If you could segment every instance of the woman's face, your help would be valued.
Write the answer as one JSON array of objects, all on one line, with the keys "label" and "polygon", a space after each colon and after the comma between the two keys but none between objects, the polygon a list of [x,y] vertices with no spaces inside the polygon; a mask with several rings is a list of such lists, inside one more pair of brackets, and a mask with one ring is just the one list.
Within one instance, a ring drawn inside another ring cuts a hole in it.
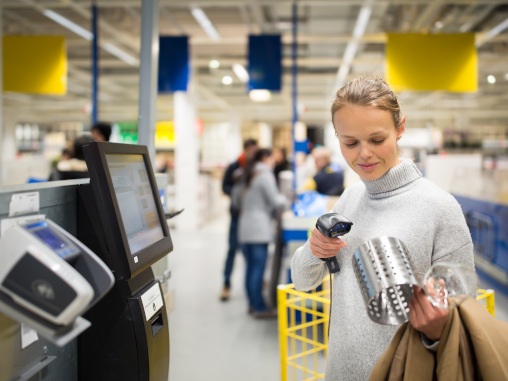
[{"label": "woman's face", "polygon": [[391,112],[368,106],[346,105],[340,108],[333,117],[333,124],[339,140],[341,152],[350,167],[364,180],[374,180],[380,178],[391,168],[399,164],[397,148],[397,140],[402,136],[405,126],[405,117],[402,118],[400,128],[396,130]]}]

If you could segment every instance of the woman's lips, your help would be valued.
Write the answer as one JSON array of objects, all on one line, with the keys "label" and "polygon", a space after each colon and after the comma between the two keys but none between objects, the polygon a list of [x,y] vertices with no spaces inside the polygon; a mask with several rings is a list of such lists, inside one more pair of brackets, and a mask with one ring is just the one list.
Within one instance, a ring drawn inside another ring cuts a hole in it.
[{"label": "woman's lips", "polygon": [[365,164],[357,164],[362,170],[367,171],[372,171],[377,167],[378,163],[367,163]]}]

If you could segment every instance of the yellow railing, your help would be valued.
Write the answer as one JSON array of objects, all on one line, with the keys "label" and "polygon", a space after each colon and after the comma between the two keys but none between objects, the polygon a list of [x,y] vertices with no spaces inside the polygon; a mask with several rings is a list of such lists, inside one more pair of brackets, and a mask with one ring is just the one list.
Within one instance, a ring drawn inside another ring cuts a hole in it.
[{"label": "yellow railing", "polygon": [[477,289],[477,293],[476,297],[477,301],[484,306],[487,310],[489,312],[495,317],[495,294],[494,290],[490,289]]},{"label": "yellow railing", "polygon": [[[279,285],[278,290],[278,314],[281,372],[281,381],[299,381],[324,380],[327,350],[329,310],[330,305],[329,294],[329,281],[325,280],[321,290],[317,291],[305,292],[296,291],[293,284]],[[493,290],[477,289],[477,300],[495,317],[495,296]]]}]

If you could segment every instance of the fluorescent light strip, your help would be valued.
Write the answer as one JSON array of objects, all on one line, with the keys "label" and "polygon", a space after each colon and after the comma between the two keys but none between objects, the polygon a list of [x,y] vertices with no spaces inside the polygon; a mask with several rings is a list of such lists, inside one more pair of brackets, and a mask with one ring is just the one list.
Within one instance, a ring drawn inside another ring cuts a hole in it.
[{"label": "fluorescent light strip", "polygon": [[215,28],[202,9],[197,7],[192,7],[191,12],[193,16],[203,29],[210,38],[215,41],[220,40],[220,36]]},{"label": "fluorescent light strip", "polygon": [[[93,40],[93,33],[92,33],[73,22],[57,13],[46,8],[43,12],[44,15],[49,18],[66,28],[89,41]],[[99,44],[103,49],[132,66],[136,66],[139,64],[139,60],[135,58],[113,45],[109,43]]]},{"label": "fluorescent light strip", "polygon": [[370,5],[373,1],[367,1],[365,6],[364,4],[361,9],[357,19],[355,25],[353,32],[353,38],[346,47],[343,57],[342,62],[339,68],[337,75],[337,82],[338,88],[344,84],[351,67],[353,61],[358,49],[358,41],[364,34],[368,24],[371,15],[372,9]]},{"label": "fluorescent light strip", "polygon": [[43,12],[44,15],[52,20],[68,29],[89,41],[93,39],[93,33],[92,33],[73,22],[57,13],[51,10],[46,9]]},{"label": "fluorescent light strip", "polygon": [[247,71],[244,67],[244,66],[238,63],[236,63],[232,65],[233,73],[234,71],[235,75],[240,79],[240,81],[244,83],[248,82],[249,78],[249,75]]},{"label": "fluorescent light strip", "polygon": [[113,45],[109,43],[101,44],[102,48],[118,58],[129,64],[133,66],[137,66],[139,64],[139,60],[120,49]]},{"label": "fluorescent light strip", "polygon": [[365,32],[368,23],[370,18],[371,12],[372,11],[370,6],[363,6],[361,9],[354,28],[353,34],[353,38],[358,39],[362,37]]},{"label": "fluorescent light strip", "polygon": [[503,31],[508,28],[508,19],[505,20],[493,28],[488,32],[487,31],[486,38],[488,39],[492,38],[497,35]]}]

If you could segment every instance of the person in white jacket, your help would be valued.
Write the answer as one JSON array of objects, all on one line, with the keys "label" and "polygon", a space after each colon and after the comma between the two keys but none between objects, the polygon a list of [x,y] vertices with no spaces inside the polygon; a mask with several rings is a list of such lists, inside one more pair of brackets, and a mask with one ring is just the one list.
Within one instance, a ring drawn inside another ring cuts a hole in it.
[{"label": "person in white jacket", "polygon": [[287,202],[285,196],[279,192],[273,172],[274,160],[269,149],[259,149],[252,162],[247,164],[242,182],[233,188],[232,201],[240,209],[238,232],[238,236],[246,261],[245,285],[249,304],[249,311],[254,317],[261,318],[274,316],[268,308],[263,298],[262,292],[263,276],[268,255],[268,244],[274,240],[274,231],[272,223],[272,218],[276,209],[284,207]]},{"label": "person in white jacket", "polygon": [[[398,327],[378,324],[369,319],[355,275],[352,260],[355,250],[368,240],[382,236],[391,236],[399,239],[407,245],[416,273],[423,273],[436,263],[443,262],[461,263],[473,267],[473,247],[470,233],[460,206],[452,195],[425,179],[411,160],[399,158],[397,142],[404,133],[405,121],[394,93],[384,81],[375,79],[356,78],[338,90],[331,111],[333,124],[342,153],[349,166],[359,175],[362,181],[347,188],[334,206],[332,211],[340,214],[354,222],[351,231],[341,238],[327,238],[314,227],[308,242],[296,251],[292,263],[292,278],[297,290],[310,290],[318,286],[327,274],[326,265],[320,258],[337,257],[341,271],[334,274],[332,307],[327,362],[325,377],[327,381],[368,380],[376,361],[387,348]],[[426,297],[421,288],[417,288],[408,307],[411,325],[420,332],[423,341],[431,351],[440,338],[448,318],[448,310],[434,307]]]}]

